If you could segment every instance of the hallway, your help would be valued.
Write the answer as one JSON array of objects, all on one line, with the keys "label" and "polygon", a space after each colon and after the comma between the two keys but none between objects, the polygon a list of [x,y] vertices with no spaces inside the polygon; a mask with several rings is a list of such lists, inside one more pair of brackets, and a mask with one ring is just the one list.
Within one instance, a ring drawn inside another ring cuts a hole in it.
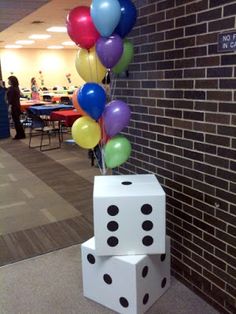
[{"label": "hallway", "polygon": [[91,168],[86,152],[75,146],[65,144],[61,150],[54,150],[43,153],[35,149],[27,149],[27,138],[25,142],[8,140],[2,141],[0,145],[0,197],[1,201],[0,208],[0,265],[3,265],[42,254],[82,242],[92,236],[93,232],[92,221],[92,184],[93,176],[100,173],[97,168]]}]

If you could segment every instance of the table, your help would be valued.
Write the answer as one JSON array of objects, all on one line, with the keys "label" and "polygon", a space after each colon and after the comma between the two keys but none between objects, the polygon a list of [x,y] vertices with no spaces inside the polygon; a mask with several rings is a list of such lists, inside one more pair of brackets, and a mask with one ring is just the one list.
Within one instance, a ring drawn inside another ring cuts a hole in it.
[{"label": "table", "polygon": [[21,101],[20,102],[20,107],[22,112],[26,112],[29,107],[33,106],[39,104],[37,105],[43,104],[47,104],[47,102],[36,100],[23,100]]},{"label": "table", "polygon": [[76,111],[72,110],[65,110],[61,111],[55,111],[51,112],[50,116],[50,120],[57,121],[63,121],[65,122],[65,126],[70,127],[73,125],[74,121],[78,119],[78,118],[82,116]]},{"label": "table", "polygon": [[58,104],[54,104],[56,105],[49,105],[37,106],[33,106],[29,107],[30,110],[33,114],[38,115],[49,115],[54,111],[61,110],[65,110],[74,109],[74,107],[70,105]]},{"label": "table", "polygon": [[46,95],[50,96],[54,96],[56,94],[54,92],[46,91],[39,91],[40,96]]}]

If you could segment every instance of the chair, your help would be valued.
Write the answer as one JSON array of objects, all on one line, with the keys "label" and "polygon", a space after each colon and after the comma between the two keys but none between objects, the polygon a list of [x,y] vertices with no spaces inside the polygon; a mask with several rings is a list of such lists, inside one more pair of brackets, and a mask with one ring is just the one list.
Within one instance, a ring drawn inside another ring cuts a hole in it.
[{"label": "chair", "polygon": [[[29,110],[28,111],[28,116],[31,120],[30,130],[29,135],[29,148],[39,148],[41,152],[42,151],[46,151],[61,148],[61,139],[60,128],[55,128],[54,126],[48,125],[47,126],[47,121],[45,121],[40,117],[34,114]],[[51,136],[53,135],[58,136],[58,145],[56,146],[51,146]],[[36,145],[32,145],[32,138],[34,137],[40,137],[40,143]],[[45,134],[48,138],[48,143],[44,145],[44,142]],[[43,148],[46,147],[48,148]]]},{"label": "chair", "polygon": [[47,102],[51,102],[52,101],[52,97],[49,95],[43,95],[43,101]]},{"label": "chair", "polygon": [[60,103],[67,105],[71,105],[71,101],[69,97],[67,96],[61,96],[60,101]]},{"label": "chair", "polygon": [[20,117],[20,121],[24,129],[30,127],[32,122],[30,118],[28,117],[27,113],[23,112],[25,113],[22,113]]},{"label": "chair", "polygon": [[[30,117],[29,116],[28,112],[23,112],[21,114],[20,120],[24,129],[29,128],[31,125],[32,121]],[[31,107],[36,106],[42,106],[46,104],[42,103],[38,102],[39,103],[32,104]],[[30,109],[26,110],[28,111]]]}]

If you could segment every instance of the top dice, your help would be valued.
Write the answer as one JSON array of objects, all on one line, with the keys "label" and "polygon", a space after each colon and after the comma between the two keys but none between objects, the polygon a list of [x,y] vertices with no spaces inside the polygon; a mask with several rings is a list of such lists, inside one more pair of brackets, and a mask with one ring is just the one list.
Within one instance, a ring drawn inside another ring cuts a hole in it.
[{"label": "top dice", "polygon": [[165,253],[165,193],[154,175],[118,175],[116,176],[96,176],[94,183],[93,201],[94,219],[95,246],[97,255],[124,255],[147,254],[160,254]]}]

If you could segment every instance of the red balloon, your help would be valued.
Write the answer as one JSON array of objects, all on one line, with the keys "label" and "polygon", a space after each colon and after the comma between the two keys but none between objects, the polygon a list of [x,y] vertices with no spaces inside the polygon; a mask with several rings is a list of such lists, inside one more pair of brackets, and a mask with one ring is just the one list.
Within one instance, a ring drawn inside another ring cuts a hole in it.
[{"label": "red balloon", "polygon": [[87,49],[89,49],[94,46],[97,40],[100,36],[93,23],[92,19],[90,15],[90,8],[86,6],[78,6],[80,7],[76,7],[70,11],[67,17],[67,30],[68,34],[73,41],[82,48]]}]

